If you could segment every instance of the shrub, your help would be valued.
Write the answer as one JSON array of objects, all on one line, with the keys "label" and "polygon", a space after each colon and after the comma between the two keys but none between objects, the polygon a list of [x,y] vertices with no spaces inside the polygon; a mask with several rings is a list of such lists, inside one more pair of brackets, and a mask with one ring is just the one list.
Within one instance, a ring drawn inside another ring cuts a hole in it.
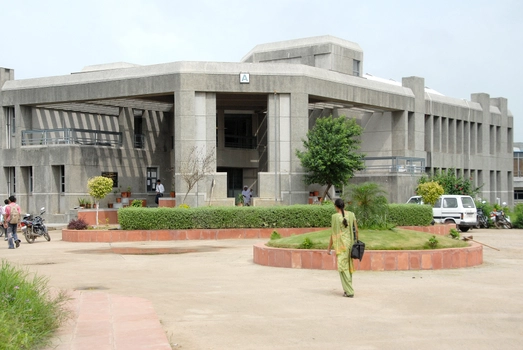
[{"label": "shrub", "polygon": [[238,228],[317,227],[330,227],[332,214],[335,213],[334,206],[298,205],[290,206],[262,207],[223,207],[173,208],[162,207],[158,208],[144,208],[126,207],[118,210],[118,221],[123,229],[127,230],[148,229],[209,229]]},{"label": "shrub", "polygon": [[274,231],[271,233],[270,240],[274,240],[282,238],[281,237],[281,235],[276,231]]},{"label": "shrub", "polygon": [[523,203],[519,203],[515,205],[513,213],[514,213],[514,218],[511,218],[512,222],[514,228],[523,228]]},{"label": "shrub", "polygon": [[389,207],[388,222],[395,224],[399,226],[427,226],[431,224],[433,220],[433,214],[432,207],[428,205],[410,204],[389,204],[388,207]]},{"label": "shrub", "polygon": [[29,349],[40,348],[48,345],[53,334],[67,318],[68,314],[64,309],[64,305],[68,299],[64,291],[54,292],[49,291],[47,279],[37,276],[29,276],[29,272],[11,266],[7,261],[3,260],[0,269],[0,349]]},{"label": "shrub", "polygon": [[433,181],[429,182],[421,183],[417,186],[416,193],[422,197],[424,203],[434,206],[439,197],[444,194],[444,190],[442,186],[436,182]]},{"label": "shrub", "polygon": [[438,239],[437,241],[435,234],[428,239],[427,245],[430,249],[434,249],[436,248],[438,244]]},{"label": "shrub", "polygon": [[305,237],[303,241],[298,247],[298,249],[311,249],[313,245],[313,244],[312,240],[308,237]]},{"label": "shrub", "polygon": [[140,207],[144,206],[141,204],[143,204],[142,200],[136,199],[131,202],[131,207]]},{"label": "shrub", "polygon": [[79,219],[73,219],[69,222],[67,227],[68,229],[79,230],[84,230],[88,228],[88,224],[81,218],[77,218]]},{"label": "shrub", "polygon": [[367,182],[360,185],[353,185],[348,187],[346,198],[346,208],[351,211],[354,212],[358,221],[358,226],[362,228],[374,228],[383,227],[383,224],[387,222],[386,217],[388,209],[387,200],[385,196],[386,192],[377,183]]},{"label": "shrub", "polygon": [[460,238],[460,232],[453,228],[451,229],[450,230],[449,235],[451,238],[459,240]]}]

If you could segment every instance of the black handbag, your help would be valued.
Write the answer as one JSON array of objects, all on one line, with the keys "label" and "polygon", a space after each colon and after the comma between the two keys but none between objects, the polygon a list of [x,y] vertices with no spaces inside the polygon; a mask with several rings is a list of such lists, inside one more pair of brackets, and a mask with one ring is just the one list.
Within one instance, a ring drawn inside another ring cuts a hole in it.
[{"label": "black handbag", "polygon": [[351,250],[351,258],[361,260],[363,257],[365,249],[365,243],[361,241],[356,239],[355,228],[353,224],[353,226],[354,243]]}]

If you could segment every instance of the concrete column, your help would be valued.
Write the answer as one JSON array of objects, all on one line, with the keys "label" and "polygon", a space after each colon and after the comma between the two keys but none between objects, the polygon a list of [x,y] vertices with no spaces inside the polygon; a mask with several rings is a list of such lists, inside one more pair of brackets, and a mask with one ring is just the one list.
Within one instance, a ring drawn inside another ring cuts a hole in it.
[{"label": "concrete column", "polygon": [[272,94],[268,96],[268,172],[259,174],[259,197],[254,205],[272,204],[281,202],[285,204],[306,203],[308,191],[302,180],[303,170],[300,162],[295,154],[295,150],[303,148],[302,141],[306,136],[308,129],[308,94]]},{"label": "concrete column", "polygon": [[402,86],[411,89],[415,97],[414,106],[414,111],[409,111],[408,118],[407,138],[408,142],[407,147],[409,151],[409,156],[421,157],[425,158],[424,146],[425,138],[425,87],[424,78],[412,76],[414,77],[406,77],[402,79]]},{"label": "concrete column", "polygon": [[219,201],[226,202],[227,192],[226,174],[216,174],[216,93],[210,93],[190,91],[176,91],[175,96],[175,109],[174,152],[175,184],[178,201],[180,205],[187,190],[187,185],[180,172],[184,161],[188,160],[190,153],[195,148],[203,157],[210,152],[214,154],[211,166],[214,170],[213,174],[206,175],[189,193],[185,203],[193,207],[207,205],[210,199],[212,186],[212,200],[215,205]]},{"label": "concrete column", "polygon": [[408,116],[407,111],[396,111],[392,113],[392,123],[391,127],[392,133],[392,142],[391,147],[393,156],[405,156],[408,148]]}]

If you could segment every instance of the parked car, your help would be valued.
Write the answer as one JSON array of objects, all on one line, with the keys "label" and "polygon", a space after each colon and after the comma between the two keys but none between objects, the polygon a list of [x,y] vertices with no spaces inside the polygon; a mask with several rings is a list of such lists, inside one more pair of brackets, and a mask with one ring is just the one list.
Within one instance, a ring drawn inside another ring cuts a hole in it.
[{"label": "parked car", "polygon": [[[477,210],[473,198],[469,196],[459,195],[441,195],[433,207],[433,218],[436,223],[455,223],[460,231],[466,232],[471,228],[477,226]],[[407,204],[424,204],[422,200],[421,196],[412,196],[407,202]]]}]

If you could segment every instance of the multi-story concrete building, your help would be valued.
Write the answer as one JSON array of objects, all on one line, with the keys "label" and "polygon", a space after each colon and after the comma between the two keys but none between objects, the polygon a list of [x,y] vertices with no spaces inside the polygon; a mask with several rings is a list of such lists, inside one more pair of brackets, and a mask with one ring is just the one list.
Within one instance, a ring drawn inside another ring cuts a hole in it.
[{"label": "multi-story concrete building", "polygon": [[238,63],[198,62],[180,62],[147,66],[124,64],[92,66],[70,75],[15,81],[13,69],[0,68],[0,94],[1,148],[0,197],[15,193],[23,207],[30,212],[45,205],[56,221],[69,219],[79,197],[85,197],[87,178],[104,174],[112,177],[122,189],[132,187],[133,197],[153,200],[155,179],[161,178],[167,189],[174,188],[179,196],[185,194],[187,186],[180,174],[192,149],[210,157],[212,172],[205,175],[189,193],[187,203],[191,205],[232,205],[243,185],[254,186],[254,205],[307,203],[310,191],[319,186],[305,186],[302,180],[303,170],[294,150],[303,148],[302,141],[318,117],[328,115],[354,117],[364,129],[361,151],[366,154],[366,170],[359,173],[351,182],[378,181],[388,190],[390,202],[404,202],[412,194],[419,176],[428,170],[456,168],[458,175],[471,176],[477,184],[483,184],[481,197],[491,200],[513,201],[513,120],[505,98],[492,98],[486,93],[473,93],[469,101],[445,96],[426,88],[423,77],[406,77],[399,83],[363,74],[363,51],[357,44],[329,36],[258,45]]}]

